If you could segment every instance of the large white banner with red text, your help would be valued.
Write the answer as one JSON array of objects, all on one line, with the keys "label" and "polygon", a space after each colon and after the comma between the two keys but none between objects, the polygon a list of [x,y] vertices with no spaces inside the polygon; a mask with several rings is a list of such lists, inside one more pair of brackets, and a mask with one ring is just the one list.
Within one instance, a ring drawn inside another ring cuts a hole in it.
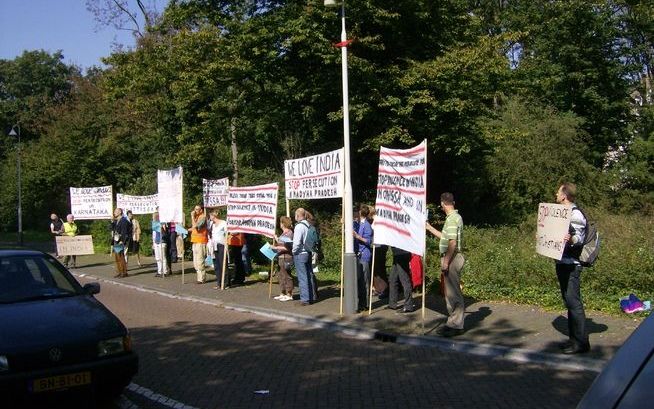
[{"label": "large white banner with red text", "polygon": [[536,252],[544,256],[552,258],[556,260],[561,260],[565,245],[564,236],[569,233],[569,229],[572,211],[571,206],[549,203],[540,203],[538,211],[536,242]]},{"label": "large white banner with red text", "polygon": [[333,151],[308,157],[290,160],[285,160],[285,191],[286,199],[311,199],[338,198],[343,196],[343,148]]},{"label": "large white banner with red text", "polygon": [[168,170],[158,170],[157,174],[158,178],[159,212],[159,220],[162,222],[168,222],[183,223],[183,170],[181,166],[180,167]]},{"label": "large white banner with red text", "polygon": [[155,212],[156,208],[159,204],[158,194],[143,196],[135,196],[117,193],[116,196],[116,207],[123,209],[125,211],[131,210],[133,214],[151,214]]},{"label": "large white banner with red text", "polygon": [[71,214],[78,220],[88,220],[111,219],[113,212],[113,195],[112,186],[103,186],[99,187],[70,187],[70,192]]},{"label": "large white banner with red text", "polygon": [[273,238],[275,234],[277,207],[278,188],[278,183],[269,183],[271,184],[243,187],[230,187],[228,192],[227,207],[227,216],[226,220],[229,233],[245,233],[258,234]]},{"label": "large white banner with red text", "polygon": [[427,144],[426,140],[417,146],[409,149],[391,149],[382,147],[380,153],[376,202],[375,207],[376,213],[373,226],[374,230],[374,243],[390,245],[423,256],[425,249],[426,193],[426,152]]}]

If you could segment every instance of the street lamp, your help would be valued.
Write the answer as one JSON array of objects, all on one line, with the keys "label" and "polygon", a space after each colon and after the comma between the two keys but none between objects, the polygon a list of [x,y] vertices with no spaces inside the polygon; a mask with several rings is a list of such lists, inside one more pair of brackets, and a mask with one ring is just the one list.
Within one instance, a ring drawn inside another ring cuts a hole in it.
[{"label": "street lamp", "polygon": [[[20,125],[14,125],[9,133],[9,136],[14,137],[18,137],[17,164],[17,171],[18,177],[17,181],[18,185],[18,205],[17,209],[18,221],[18,240],[19,246],[23,246],[22,214],[22,197],[21,174],[21,148],[20,129]],[[15,132],[17,128],[18,132]]]},{"label": "street lamp", "polygon": [[353,226],[353,204],[351,178],[350,147],[349,110],[348,78],[347,57],[347,40],[345,20],[345,1],[324,0],[324,7],[341,7],[341,23],[342,27],[341,36],[341,42],[337,45],[341,48],[342,60],[343,117],[344,147],[344,168],[345,184],[343,196],[345,246],[344,263],[344,307],[344,313],[350,315],[356,313],[357,281],[357,260],[354,251]]}]

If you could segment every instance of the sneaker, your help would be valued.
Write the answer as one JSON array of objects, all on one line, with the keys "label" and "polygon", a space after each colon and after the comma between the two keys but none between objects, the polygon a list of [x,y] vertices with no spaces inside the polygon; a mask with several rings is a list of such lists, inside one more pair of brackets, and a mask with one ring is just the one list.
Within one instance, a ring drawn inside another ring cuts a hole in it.
[{"label": "sneaker", "polygon": [[280,294],[279,296],[273,297],[275,300],[281,300],[287,296],[284,294]]},{"label": "sneaker", "polygon": [[293,297],[288,295],[284,295],[283,297],[279,299],[280,301],[284,302],[288,301],[292,301],[293,299]]}]

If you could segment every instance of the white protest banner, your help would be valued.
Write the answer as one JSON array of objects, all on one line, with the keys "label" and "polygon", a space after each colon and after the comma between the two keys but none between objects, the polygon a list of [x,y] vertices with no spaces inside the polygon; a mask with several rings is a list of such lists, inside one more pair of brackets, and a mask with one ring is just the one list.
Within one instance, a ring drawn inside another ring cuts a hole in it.
[{"label": "white protest banner", "polygon": [[143,196],[134,196],[117,193],[116,198],[117,203],[116,207],[123,209],[124,211],[131,210],[133,214],[151,214],[155,212],[158,205],[158,194]]},{"label": "white protest banner", "polygon": [[94,254],[93,244],[91,235],[81,235],[77,236],[56,236],[56,241],[57,253],[59,256],[80,255],[85,255]]},{"label": "white protest banner", "polygon": [[343,196],[343,148],[337,150],[321,154],[308,157],[285,161],[285,184],[286,199],[307,199],[338,198]]},{"label": "white protest banner", "polygon": [[423,256],[425,248],[426,192],[426,140],[419,145],[410,149],[392,149],[381,147],[380,154],[376,202],[375,207],[376,213],[373,226],[374,230],[374,243],[390,245]]},{"label": "white protest banner", "polygon": [[225,206],[227,205],[227,194],[229,187],[229,180],[228,177],[220,179],[203,179],[203,200],[205,208],[211,208]]},{"label": "white protest banner", "polygon": [[561,260],[563,252],[565,246],[564,237],[569,231],[571,216],[571,206],[549,203],[539,203],[536,242],[536,252],[544,256],[552,258],[556,260]]},{"label": "white protest banner", "polygon": [[227,220],[228,232],[233,233],[245,233],[260,234],[268,237],[273,238],[275,234],[278,188],[278,183],[269,183],[271,184],[245,187],[230,187],[228,194],[227,209]]},{"label": "white protest banner", "polygon": [[76,219],[81,220],[111,219],[113,211],[113,199],[112,186],[104,186],[100,187],[84,187],[82,188],[70,187],[70,193],[71,213]]},{"label": "white protest banner", "polygon": [[183,223],[183,170],[181,166],[170,170],[158,170],[158,185],[159,207],[159,220],[162,222],[168,222]]}]

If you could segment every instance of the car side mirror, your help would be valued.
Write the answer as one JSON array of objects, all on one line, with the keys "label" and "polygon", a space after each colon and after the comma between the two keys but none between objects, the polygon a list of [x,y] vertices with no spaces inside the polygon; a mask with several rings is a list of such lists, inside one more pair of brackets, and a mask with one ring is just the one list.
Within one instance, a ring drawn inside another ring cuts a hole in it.
[{"label": "car side mirror", "polygon": [[91,283],[88,283],[83,286],[83,289],[86,294],[91,295],[100,293],[100,284],[95,282]]}]

